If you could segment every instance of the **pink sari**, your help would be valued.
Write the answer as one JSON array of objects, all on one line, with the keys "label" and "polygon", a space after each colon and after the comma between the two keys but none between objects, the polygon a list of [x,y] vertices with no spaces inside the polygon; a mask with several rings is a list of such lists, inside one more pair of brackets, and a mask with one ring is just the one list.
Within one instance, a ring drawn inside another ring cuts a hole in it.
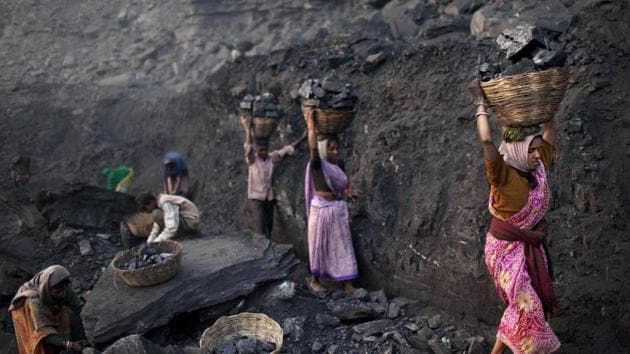
[{"label": "pink sari", "polygon": [[[511,242],[499,240],[488,233],[485,248],[485,262],[493,279],[499,295],[507,306],[500,323],[497,338],[504,343],[516,354],[550,353],[559,350],[560,342],[546,321],[542,303],[536,292],[532,286],[525,256],[525,243],[519,241]],[[538,182],[538,186],[530,190],[528,200],[523,209],[505,221],[521,229],[531,230],[542,220],[550,205],[550,192],[546,176],[545,165],[541,164],[532,173]],[[490,196],[489,208],[493,215],[493,200]],[[544,253],[544,247],[540,245],[540,251]]]}]

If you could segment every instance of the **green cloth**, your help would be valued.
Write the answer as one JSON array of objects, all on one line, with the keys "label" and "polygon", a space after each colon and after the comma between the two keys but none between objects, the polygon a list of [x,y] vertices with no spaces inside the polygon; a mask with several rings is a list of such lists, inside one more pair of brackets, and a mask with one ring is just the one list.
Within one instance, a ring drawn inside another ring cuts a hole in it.
[{"label": "green cloth", "polygon": [[[64,300],[64,305],[68,307],[71,313],[69,313],[71,325],[73,325],[75,321],[80,320],[80,314],[82,306],[81,301],[79,297],[73,289],[68,288]],[[56,347],[65,349],[66,342],[71,339],[65,335],[59,334],[51,334],[44,339],[44,342],[48,345]]]},{"label": "green cloth", "polygon": [[106,176],[107,180],[107,189],[111,190],[115,190],[117,185],[130,173],[130,168],[126,166],[120,166],[115,168],[106,168],[102,170],[102,174]]}]

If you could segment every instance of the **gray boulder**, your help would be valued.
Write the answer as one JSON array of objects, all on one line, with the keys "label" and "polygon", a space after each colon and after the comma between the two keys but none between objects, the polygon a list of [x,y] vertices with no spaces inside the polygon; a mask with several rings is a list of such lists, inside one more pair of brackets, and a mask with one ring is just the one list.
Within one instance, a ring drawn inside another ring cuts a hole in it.
[{"label": "gray boulder", "polygon": [[127,334],[136,333],[144,333],[150,329],[167,324],[175,315],[210,307],[249,294],[261,283],[284,278],[296,262],[290,246],[275,244],[263,237],[248,231],[223,235],[215,235],[201,239],[182,240],[183,251],[182,264],[177,275],[168,282],[151,287],[137,288],[127,286],[119,278],[115,281],[111,265],[103,274],[90,293],[86,295],[86,303],[81,314],[88,337],[95,343],[103,343]]}]

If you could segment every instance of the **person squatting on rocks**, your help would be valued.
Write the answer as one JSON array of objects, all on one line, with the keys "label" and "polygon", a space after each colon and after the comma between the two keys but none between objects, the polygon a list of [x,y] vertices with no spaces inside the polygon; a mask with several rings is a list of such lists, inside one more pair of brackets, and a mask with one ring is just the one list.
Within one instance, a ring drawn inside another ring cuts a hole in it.
[{"label": "person squatting on rocks", "polygon": [[273,225],[274,206],[276,202],[272,186],[273,182],[273,172],[275,165],[279,163],[286,155],[294,155],[296,149],[299,144],[306,136],[305,134],[294,142],[270,153],[268,152],[269,148],[268,139],[257,139],[253,145],[254,135],[251,120],[247,117],[241,117],[241,122],[245,132],[245,141],[244,145],[245,155],[245,160],[248,165],[248,189],[247,194],[249,207],[252,210],[255,221],[256,232],[265,235],[270,239]]},{"label": "person squatting on rocks", "polygon": [[546,320],[557,303],[552,284],[552,274],[545,242],[547,227],[544,217],[549,208],[551,193],[547,178],[547,171],[553,162],[555,153],[556,126],[552,120],[544,124],[544,133],[540,135],[538,126],[522,128],[507,128],[506,133],[512,129],[512,134],[506,134],[498,150],[493,143],[484,96],[477,80],[468,85],[477,107],[477,129],[484,151],[484,161],[490,186],[489,210],[493,217],[486,237],[485,252],[485,261],[500,296],[507,306],[499,325],[496,342],[492,350],[493,354],[503,353],[507,345],[515,354],[550,353],[558,350],[561,344]]},{"label": "person squatting on rocks", "polygon": [[30,158],[25,156],[18,156],[13,158],[11,162],[11,166],[9,170],[9,178],[13,184],[15,188],[19,188],[25,186],[29,181],[31,176],[30,165]]},{"label": "person squatting on rocks", "polygon": [[176,152],[168,152],[163,161],[163,193],[171,195],[179,195],[190,199],[189,190],[189,174],[187,164],[181,155]]},{"label": "person squatting on rocks", "polygon": [[102,170],[102,174],[106,176],[107,182],[107,190],[114,190],[118,192],[125,192],[125,194],[133,181],[134,172],[133,169],[123,165],[115,168],[106,168]]},{"label": "person squatting on rocks", "polygon": [[[147,243],[164,241],[183,234],[194,232],[198,230],[200,213],[196,205],[184,197],[175,195],[159,194],[157,198],[153,195],[148,193],[142,193],[135,198],[138,205],[144,212],[156,214],[156,220],[153,224],[151,232],[147,239]],[[162,221],[163,219],[163,230],[160,232]],[[159,208],[158,212],[153,211]]]},{"label": "person squatting on rocks", "polygon": [[303,108],[307,126],[310,161],[306,167],[305,180],[305,190],[306,212],[308,219],[308,240],[310,267],[312,278],[309,285],[314,292],[322,292],[326,290],[319,281],[319,277],[325,277],[337,282],[343,282],[345,293],[352,293],[354,289],[351,280],[358,277],[358,269],[350,232],[348,208],[346,202],[342,199],[344,194],[350,198],[355,198],[359,196],[349,188],[348,177],[340,165],[339,157],[340,143],[337,136],[326,136],[318,142],[317,137],[317,129],[311,106]]},{"label": "person squatting on rocks", "polygon": [[70,285],[70,273],[63,267],[59,265],[53,265],[39,272],[30,280],[21,286],[12,300],[9,308],[14,324],[19,354],[49,354],[66,352],[80,352],[84,347],[88,346],[80,316],[81,302],[78,296],[72,289]]}]

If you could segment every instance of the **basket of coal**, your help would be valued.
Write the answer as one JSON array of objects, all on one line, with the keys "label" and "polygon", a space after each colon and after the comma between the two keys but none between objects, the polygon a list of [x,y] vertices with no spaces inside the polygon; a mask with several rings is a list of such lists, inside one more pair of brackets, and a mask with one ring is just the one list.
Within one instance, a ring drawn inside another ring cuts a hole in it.
[{"label": "basket of coal", "polygon": [[258,140],[267,140],[275,131],[279,123],[281,114],[276,97],[270,93],[266,93],[257,97],[253,104],[253,123],[254,137]]},{"label": "basket of coal", "polygon": [[282,347],[283,339],[283,331],[279,324],[265,314],[257,313],[248,313],[246,312],[231,316],[225,316],[220,318],[210,327],[204,331],[200,340],[200,347],[211,353],[279,353]]},{"label": "basket of coal", "polygon": [[256,98],[256,97],[250,94],[246,94],[243,98],[241,102],[239,104],[239,111],[241,116],[252,117],[253,111],[253,105]]},{"label": "basket of coal", "polygon": [[333,79],[324,79],[321,83],[319,79],[308,79],[299,87],[298,94],[302,100],[302,107],[313,107],[314,117],[317,125],[318,133],[327,135],[332,134],[337,134],[348,128],[354,119],[356,112],[355,108],[357,97],[353,94],[351,85],[342,83]]},{"label": "basket of coal", "polygon": [[176,275],[181,264],[182,252],[182,247],[180,243],[170,240],[143,244],[137,247],[124,251],[112,261],[115,279],[119,277],[128,285],[134,287],[143,287],[155,285],[168,281]]},{"label": "basket of coal", "polygon": [[493,65],[486,63],[479,66],[479,73],[481,77],[481,86],[491,111],[504,126],[511,127],[523,127],[541,124],[552,119],[558,108],[564,96],[568,83],[569,73],[564,67],[566,55],[554,40],[552,35],[534,26],[524,25],[504,30],[497,39],[497,43],[505,56],[502,62]]}]

